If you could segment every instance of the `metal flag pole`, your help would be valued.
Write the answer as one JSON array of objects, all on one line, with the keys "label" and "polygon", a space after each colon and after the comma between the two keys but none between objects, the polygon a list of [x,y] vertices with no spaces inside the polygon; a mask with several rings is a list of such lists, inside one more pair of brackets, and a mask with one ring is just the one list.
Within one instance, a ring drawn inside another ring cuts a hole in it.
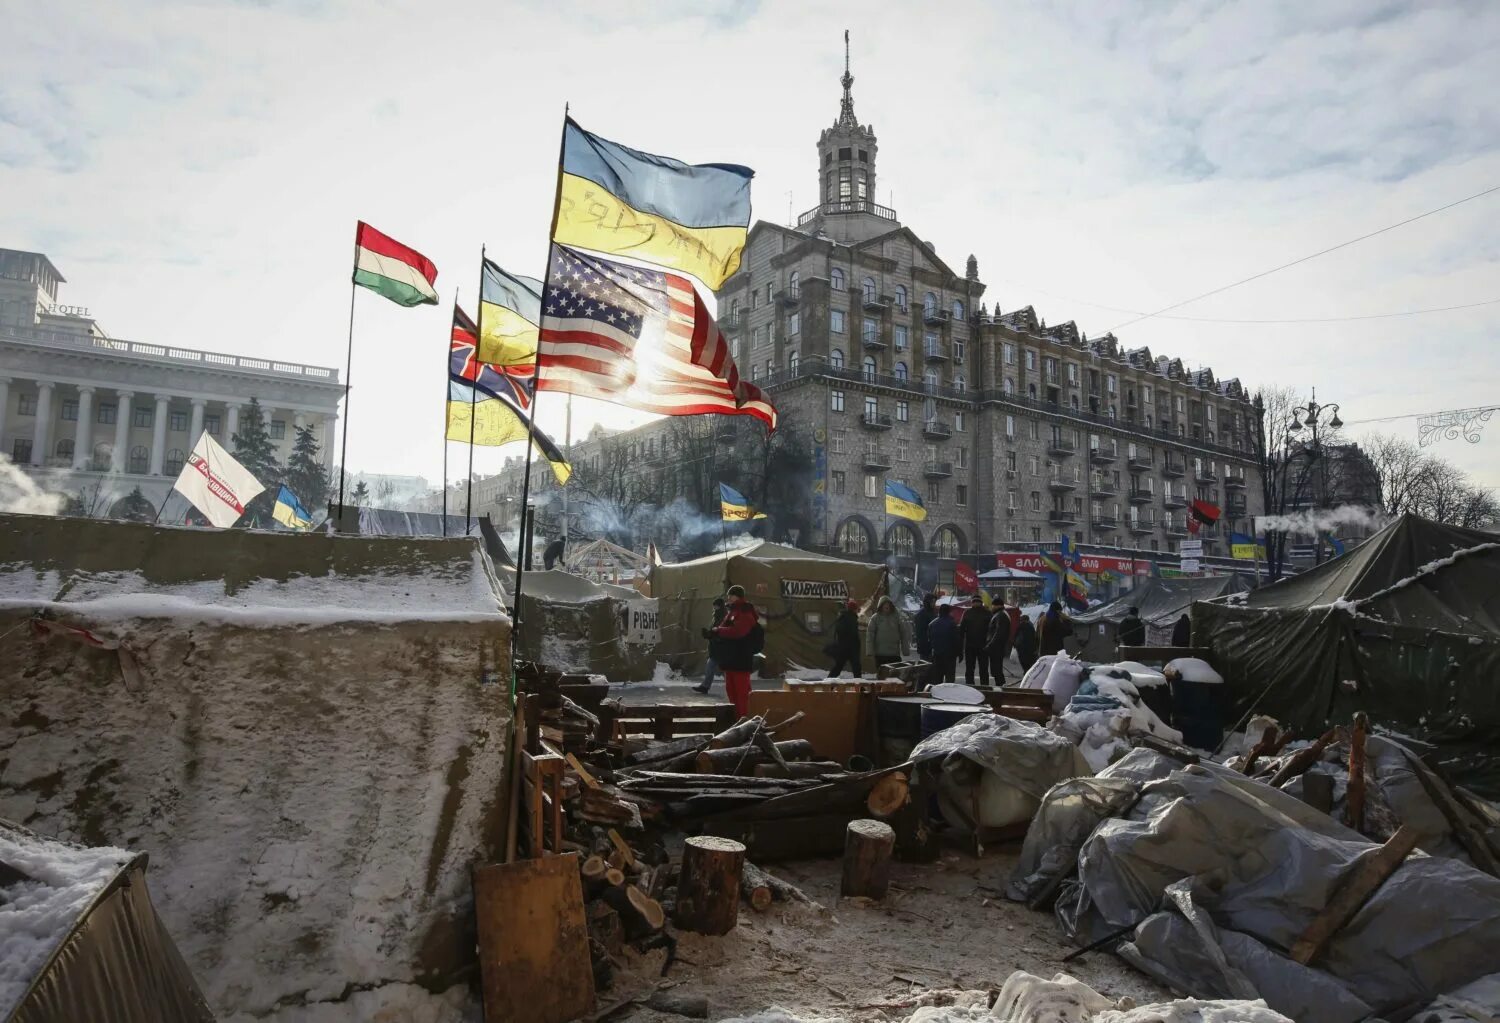
[{"label": "metal flag pole", "polygon": [[[448,456],[449,440],[447,435],[449,399],[451,395],[451,345],[452,319],[450,318],[449,329],[450,337],[447,357],[449,361],[444,374],[443,426],[442,431],[443,461],[442,502],[442,516],[441,535],[447,537],[448,497],[447,487],[448,479]],[[459,306],[459,289],[455,288],[454,307],[455,313]]]},{"label": "metal flag pole", "polygon": [[352,345],[355,303],[357,288],[354,275],[358,272],[359,252],[359,228],[357,224],[354,248],[353,270],[351,274],[351,291],[346,359],[345,388],[342,423],[342,435],[340,457],[339,511],[341,520],[343,518],[345,491],[345,482],[347,474],[347,443],[350,409],[350,381],[352,366]]},{"label": "metal flag pole", "polygon": [[[468,458],[468,470],[465,519],[466,517],[465,536],[471,535],[472,488],[473,482],[473,460],[479,398],[477,382],[471,387],[470,420],[471,418]],[[487,248],[482,244],[479,288],[475,322],[475,345],[474,360],[476,367],[479,366],[479,355],[482,344],[483,294],[483,286],[486,255]],[[476,382],[480,371],[475,369]]]}]

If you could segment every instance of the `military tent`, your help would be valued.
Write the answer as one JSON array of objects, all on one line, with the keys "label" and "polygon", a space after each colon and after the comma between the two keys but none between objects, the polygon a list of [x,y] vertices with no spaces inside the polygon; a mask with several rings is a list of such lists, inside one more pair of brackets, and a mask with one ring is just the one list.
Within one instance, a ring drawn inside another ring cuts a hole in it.
[{"label": "military tent", "polygon": [[1210,577],[1161,578],[1152,577],[1143,580],[1131,590],[1112,601],[1070,616],[1075,626],[1074,638],[1081,643],[1076,655],[1084,660],[1107,662],[1115,660],[1116,627],[1127,615],[1132,606],[1137,607],[1146,628],[1146,644],[1156,646],[1169,645],[1174,624],[1195,602],[1247,591],[1252,588],[1252,582],[1247,576],[1233,574]]},{"label": "military tent", "polygon": [[864,607],[884,589],[886,569],[881,565],[848,561],[766,541],[759,541],[748,546],[682,563],[655,565],[652,577],[652,592],[659,600],[661,631],[659,652],[676,666],[697,671],[704,663],[707,645],[700,632],[712,619],[712,600],[732,585],[741,585],[764,620],[766,634],[764,673],[783,673],[791,661],[804,666],[821,665],[827,660],[822,648],[831,640],[833,620],[844,601],[852,598]]},{"label": "military tent", "polygon": [[1350,553],[1301,575],[1252,592],[1194,605],[1194,643],[1210,646],[1241,710],[1255,705],[1306,735],[1320,732],[1328,722],[1347,722],[1352,712],[1365,709],[1376,724],[1445,748],[1447,756],[1480,766],[1467,758],[1471,751],[1500,749],[1500,560],[1500,536],[1403,515]]},{"label": "military tent", "polygon": [[[519,622],[514,633],[517,657],[556,671],[602,674],[615,681],[651,679],[656,661],[654,623],[656,602],[630,587],[594,582],[582,576],[558,570],[524,572]],[[516,573],[501,569],[502,584],[513,594]]]}]

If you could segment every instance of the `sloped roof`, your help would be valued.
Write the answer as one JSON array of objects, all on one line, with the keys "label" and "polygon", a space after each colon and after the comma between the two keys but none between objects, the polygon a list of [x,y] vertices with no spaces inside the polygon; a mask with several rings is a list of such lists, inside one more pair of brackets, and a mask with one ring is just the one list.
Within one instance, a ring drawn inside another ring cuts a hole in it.
[{"label": "sloped roof", "polygon": [[1142,621],[1159,625],[1167,624],[1188,610],[1193,602],[1249,591],[1252,585],[1246,575],[1232,574],[1223,576],[1195,578],[1148,578],[1123,595],[1108,603],[1082,613],[1070,614],[1075,623],[1090,624],[1101,621],[1118,622],[1126,616],[1130,607],[1138,607]]},{"label": "sloped roof", "polygon": [[[717,552],[692,560],[664,565],[663,567],[693,566],[743,558],[751,558],[762,561],[811,561],[838,562],[846,560],[789,546],[762,540],[752,544],[725,552]],[[863,562],[853,562],[863,567],[869,567]]]}]

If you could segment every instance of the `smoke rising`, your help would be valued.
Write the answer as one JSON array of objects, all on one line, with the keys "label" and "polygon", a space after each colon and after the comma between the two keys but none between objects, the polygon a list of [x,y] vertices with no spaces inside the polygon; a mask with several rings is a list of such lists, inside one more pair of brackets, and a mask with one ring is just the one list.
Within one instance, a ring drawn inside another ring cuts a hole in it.
[{"label": "smoke rising", "polygon": [[67,502],[64,496],[47,492],[38,487],[33,479],[15,466],[7,456],[0,454],[0,512],[47,515],[58,515]]},{"label": "smoke rising", "polygon": [[1324,510],[1311,510],[1284,515],[1256,516],[1257,532],[1283,532],[1313,535],[1330,532],[1341,526],[1359,526],[1377,529],[1385,525],[1388,518],[1378,509],[1352,505],[1348,505]]}]

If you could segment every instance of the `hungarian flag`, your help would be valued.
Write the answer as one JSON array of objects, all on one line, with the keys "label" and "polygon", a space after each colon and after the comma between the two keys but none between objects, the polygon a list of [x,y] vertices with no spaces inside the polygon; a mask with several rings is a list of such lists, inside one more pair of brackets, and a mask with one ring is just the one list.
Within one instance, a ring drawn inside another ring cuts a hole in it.
[{"label": "hungarian flag", "polygon": [[232,527],[244,513],[246,505],[266,488],[231,456],[205,431],[189,456],[173,488],[189,500],[213,525],[223,528]]},{"label": "hungarian flag", "polygon": [[396,241],[361,221],[357,225],[356,245],[357,249],[352,283],[371,289],[399,305],[410,307],[423,304],[437,304],[438,298],[434,284],[438,272],[432,261],[418,252]]}]

